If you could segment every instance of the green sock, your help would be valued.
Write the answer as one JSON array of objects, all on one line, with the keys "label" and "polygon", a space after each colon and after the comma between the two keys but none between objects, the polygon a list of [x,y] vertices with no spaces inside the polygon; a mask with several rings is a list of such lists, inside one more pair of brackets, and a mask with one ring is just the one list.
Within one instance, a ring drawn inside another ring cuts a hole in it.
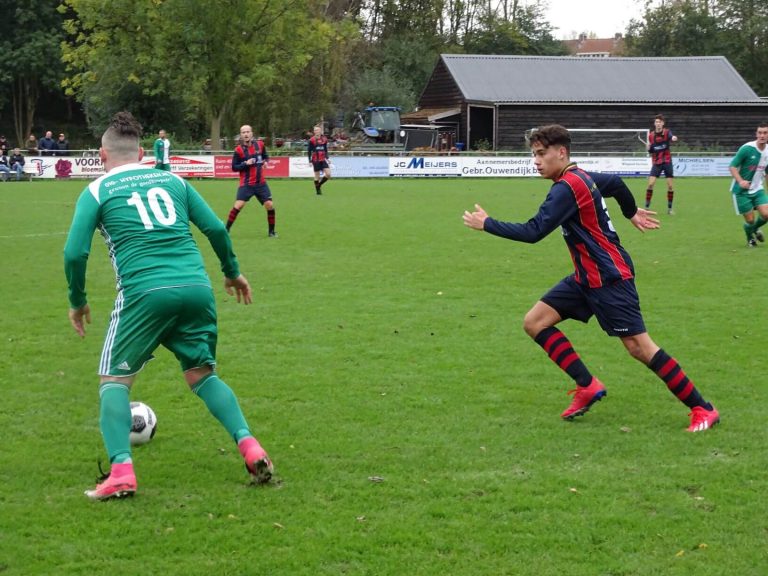
[{"label": "green sock", "polygon": [[103,382],[99,388],[100,400],[100,427],[104,442],[111,464],[120,463],[131,461],[131,450],[129,437],[132,420],[129,397],[129,388],[124,384],[113,382]]},{"label": "green sock", "polygon": [[754,230],[753,225],[745,222],[743,225],[746,237],[748,241],[752,239],[752,235]]},{"label": "green sock", "polygon": [[752,230],[754,232],[767,223],[768,221],[763,218],[762,215],[758,215],[756,221],[753,226]]},{"label": "green sock", "polygon": [[251,435],[247,423],[238,403],[236,396],[229,386],[220,379],[216,374],[212,373],[195,384],[192,390],[196,395],[202,399],[211,413],[222,425],[233,439],[237,442],[244,437]]}]

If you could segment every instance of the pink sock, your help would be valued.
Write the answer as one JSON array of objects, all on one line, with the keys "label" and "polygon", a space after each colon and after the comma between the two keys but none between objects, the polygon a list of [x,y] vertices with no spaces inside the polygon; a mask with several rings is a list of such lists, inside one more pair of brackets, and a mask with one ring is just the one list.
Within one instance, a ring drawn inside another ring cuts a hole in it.
[{"label": "pink sock", "polygon": [[238,443],[238,448],[244,459],[247,455],[254,447],[262,448],[261,447],[257,440],[252,436],[244,438]]},{"label": "pink sock", "polygon": [[125,476],[134,476],[134,471],[132,462],[126,462],[128,463],[113,464],[111,467],[110,476],[117,478]]}]

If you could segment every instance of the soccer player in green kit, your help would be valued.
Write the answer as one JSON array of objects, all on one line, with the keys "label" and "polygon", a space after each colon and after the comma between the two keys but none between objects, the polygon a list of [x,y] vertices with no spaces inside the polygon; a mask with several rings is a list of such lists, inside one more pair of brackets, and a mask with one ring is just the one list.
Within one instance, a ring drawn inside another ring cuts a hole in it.
[{"label": "soccer player in green kit", "polygon": [[[747,240],[747,247],[756,247],[757,241],[764,242],[765,238],[760,228],[768,221],[768,199],[764,187],[764,179],[768,163],[768,122],[757,126],[756,139],[741,146],[730,163],[729,169],[733,178],[730,189],[733,196],[734,206],[737,213],[742,215],[745,221],[743,225]],[[754,210],[758,210],[758,216],[755,220]]]},{"label": "soccer player in green kit", "polygon": [[171,171],[170,156],[171,144],[168,138],[165,130],[161,129],[158,134],[158,138],[154,142],[153,148],[155,159],[155,168],[168,171]]},{"label": "soccer player in green kit", "polygon": [[90,499],[99,500],[133,495],[137,488],[129,439],[131,416],[128,393],[135,378],[160,344],[172,351],[179,361],[188,385],[234,440],[255,483],[268,483],[274,470],[271,461],[250,430],[233,391],[217,375],[214,369],[217,338],[216,304],[201,254],[191,234],[190,221],[204,233],[220,261],[226,291],[245,304],[252,303],[251,286],[242,274],[223,223],[189,183],[171,173],[139,165],[143,152],[140,146],[141,127],[129,112],[118,112],[103,135],[100,155],[107,173],[89,184],[78,199],[64,251],[65,271],[69,287],[70,323],[82,338],[85,334],[85,323],[91,322],[85,287],[87,261],[94,232],[98,228],[105,241],[117,278],[117,295],[99,363],[100,426],[112,471],[92,490],[84,492]]}]

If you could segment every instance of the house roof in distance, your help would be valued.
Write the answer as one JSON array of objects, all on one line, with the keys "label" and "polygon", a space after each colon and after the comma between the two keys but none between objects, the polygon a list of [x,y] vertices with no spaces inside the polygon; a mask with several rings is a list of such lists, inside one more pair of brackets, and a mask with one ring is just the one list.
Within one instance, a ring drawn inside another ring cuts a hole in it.
[{"label": "house roof in distance", "polygon": [[768,104],[760,99],[724,56],[636,58],[582,58],[570,56],[461,55],[453,54],[442,54],[441,59],[467,101],[481,103],[510,104],[554,103],[699,104]]},{"label": "house roof in distance", "polygon": [[562,40],[570,55],[589,57],[598,57],[621,56],[624,48],[624,41],[621,33],[617,33],[611,38],[590,38],[583,32],[579,37],[574,39]]}]

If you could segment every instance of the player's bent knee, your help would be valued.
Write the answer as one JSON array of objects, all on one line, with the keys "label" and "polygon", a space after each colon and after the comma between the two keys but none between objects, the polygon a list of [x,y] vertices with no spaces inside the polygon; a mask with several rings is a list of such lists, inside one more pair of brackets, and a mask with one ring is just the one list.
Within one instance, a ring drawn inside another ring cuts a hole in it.
[{"label": "player's bent knee", "polygon": [[637,346],[627,346],[627,350],[630,355],[635,359],[641,362],[645,363],[644,358],[641,347]]},{"label": "player's bent knee", "polygon": [[111,382],[121,384],[125,386],[130,389],[132,385],[136,375],[126,376],[118,376],[100,375],[100,385],[107,382]]},{"label": "player's bent knee", "polygon": [[523,322],[523,328],[527,335],[533,339],[545,328],[538,315],[534,313],[534,310],[530,310],[525,316]]},{"label": "player's bent knee", "polygon": [[192,388],[202,379],[206,377],[211,374],[213,370],[210,366],[202,366],[204,367],[193,368],[185,371],[184,376],[185,380],[190,388]]},{"label": "player's bent knee", "polygon": [[640,335],[622,338],[622,342],[630,355],[634,358],[642,363],[647,365],[659,348],[648,335],[646,332]]}]

